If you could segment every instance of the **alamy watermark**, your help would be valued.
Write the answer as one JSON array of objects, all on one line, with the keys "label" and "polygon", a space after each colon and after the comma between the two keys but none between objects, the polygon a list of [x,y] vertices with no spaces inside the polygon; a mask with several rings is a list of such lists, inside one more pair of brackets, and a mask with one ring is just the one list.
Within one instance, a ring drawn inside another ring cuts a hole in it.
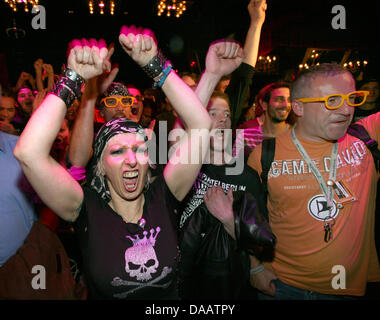
[{"label": "alamy watermark", "polygon": [[32,28],[36,30],[41,29],[46,29],[46,10],[44,6],[40,5],[34,5],[32,9],[32,14],[36,14],[35,15],[32,20],[31,24]]},{"label": "alamy watermark", "polygon": [[342,29],[346,29],[346,11],[344,6],[342,5],[334,5],[331,11],[332,14],[335,14],[331,22],[331,25],[334,30]]},{"label": "alamy watermark", "polygon": [[[233,156],[233,129],[215,129],[211,130],[203,129],[192,129],[188,132],[182,129],[173,129],[168,134],[166,121],[159,121],[159,133],[157,137],[154,131],[150,129],[145,129],[146,135],[150,137],[148,142],[140,145],[136,152],[137,161],[142,164],[150,163],[151,164],[166,164],[170,161],[173,164],[207,164],[211,163],[217,165],[230,164],[226,168],[226,175],[240,175],[244,169],[244,155]],[[143,135],[137,135],[137,141],[145,142]],[[182,145],[186,139],[188,145]],[[237,134],[242,130],[236,130]],[[213,142],[211,147],[208,143]]]},{"label": "alamy watermark", "polygon": [[[334,5],[332,8],[331,13],[336,15],[332,18],[331,24],[332,28],[336,30],[341,29],[346,29],[346,10],[344,6],[342,5]],[[31,24],[33,29],[37,30],[40,29],[46,29],[46,10],[44,6],[40,5],[34,5],[32,9],[32,13],[35,14],[35,15],[32,20]]]},{"label": "alamy watermark", "polygon": [[46,288],[46,270],[44,266],[40,265],[34,265],[31,271],[32,274],[37,274],[32,278],[31,285],[34,290],[45,290]]},{"label": "alamy watermark", "polygon": [[344,266],[340,265],[334,265],[332,268],[332,274],[336,274],[333,278],[331,282],[331,285],[333,289],[337,290],[342,289],[346,289],[346,271]]}]

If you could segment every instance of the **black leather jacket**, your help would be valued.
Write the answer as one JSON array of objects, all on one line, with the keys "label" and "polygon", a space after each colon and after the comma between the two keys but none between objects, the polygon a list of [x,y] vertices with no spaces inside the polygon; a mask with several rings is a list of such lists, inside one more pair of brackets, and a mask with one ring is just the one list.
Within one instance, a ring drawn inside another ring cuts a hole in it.
[{"label": "black leather jacket", "polygon": [[221,222],[211,215],[204,203],[196,209],[183,229],[180,240],[181,257],[180,270],[180,295],[182,299],[240,299],[244,287],[249,286],[249,272],[250,266],[248,254],[256,255],[260,260],[270,260],[273,254],[276,238],[272,233],[269,224],[259,212],[255,199],[249,192],[234,192],[233,208],[235,219],[235,240],[228,234]]}]

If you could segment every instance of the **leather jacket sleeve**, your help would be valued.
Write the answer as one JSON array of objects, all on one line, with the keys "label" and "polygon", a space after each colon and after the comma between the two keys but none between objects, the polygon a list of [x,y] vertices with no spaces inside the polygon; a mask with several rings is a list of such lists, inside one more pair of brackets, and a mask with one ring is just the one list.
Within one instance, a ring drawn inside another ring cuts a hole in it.
[{"label": "leather jacket sleeve", "polygon": [[264,217],[259,211],[256,200],[249,192],[242,192],[234,192],[234,197],[233,208],[235,219],[235,235],[237,243],[239,247],[248,251],[248,253],[254,255],[261,260],[271,260],[273,257],[273,253],[276,242],[276,238],[271,229],[269,224]]}]

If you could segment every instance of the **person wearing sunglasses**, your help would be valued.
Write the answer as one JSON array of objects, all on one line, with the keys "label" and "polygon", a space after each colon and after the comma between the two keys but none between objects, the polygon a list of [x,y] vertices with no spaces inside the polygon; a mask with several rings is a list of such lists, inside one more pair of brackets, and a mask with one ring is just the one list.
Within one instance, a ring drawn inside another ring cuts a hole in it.
[{"label": "person wearing sunglasses", "polygon": [[[98,98],[99,102],[97,107],[100,112],[101,116],[104,118],[105,122],[115,119],[123,117],[134,121],[138,123],[140,121],[142,110],[142,102],[138,100],[138,89],[132,88],[130,89],[121,83],[113,82],[103,94]],[[134,93],[133,95],[131,91]]]},{"label": "person wearing sunglasses", "polygon": [[[365,294],[367,282],[380,282],[380,268],[374,241],[374,219],[377,183],[379,176],[371,153],[362,140],[347,134],[347,130],[352,121],[355,109],[366,101],[368,91],[355,89],[355,80],[350,72],[336,63],[323,63],[299,75],[291,87],[291,96],[292,108],[298,119],[294,128],[276,137],[274,158],[268,176],[268,199],[267,203],[271,228],[277,239],[277,245],[273,262],[262,265],[257,261],[251,265],[257,268],[252,281],[260,292],[258,298],[268,300],[274,299],[281,300],[290,299],[301,300],[308,299],[331,300],[356,298]],[[380,137],[380,112],[359,121],[366,129],[373,139],[379,141]],[[248,164],[260,174],[262,170],[261,159],[262,148],[259,146],[249,155]]]}]

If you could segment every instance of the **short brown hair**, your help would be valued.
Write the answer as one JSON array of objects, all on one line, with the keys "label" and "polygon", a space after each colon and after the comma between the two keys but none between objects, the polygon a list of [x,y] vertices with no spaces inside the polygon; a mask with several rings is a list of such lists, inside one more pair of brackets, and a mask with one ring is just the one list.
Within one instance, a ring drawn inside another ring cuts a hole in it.
[{"label": "short brown hair", "polygon": [[220,98],[226,101],[229,106],[230,106],[230,101],[228,95],[225,93],[215,90],[212,94],[210,98],[209,105],[208,103],[207,110],[209,106],[212,99],[215,98]]},{"label": "short brown hair", "polygon": [[340,74],[347,73],[352,74],[342,66],[336,63],[322,63],[300,73],[297,77],[293,82],[291,86],[291,100],[305,97],[306,92],[310,87],[312,80],[321,75],[328,77],[333,76]]}]

